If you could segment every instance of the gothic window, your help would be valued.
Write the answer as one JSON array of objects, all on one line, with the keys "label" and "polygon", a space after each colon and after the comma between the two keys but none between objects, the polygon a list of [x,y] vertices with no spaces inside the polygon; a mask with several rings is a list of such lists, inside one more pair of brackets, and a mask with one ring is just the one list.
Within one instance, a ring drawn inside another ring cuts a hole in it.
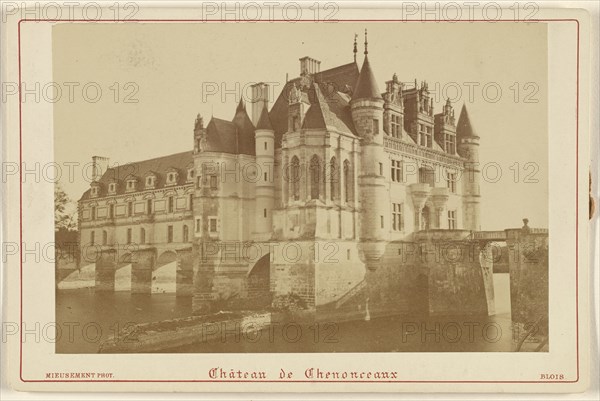
[{"label": "gothic window", "polygon": [[449,190],[449,192],[454,193],[456,193],[456,174],[454,173],[447,173],[447,186]]},{"label": "gothic window", "polygon": [[423,167],[419,169],[419,183],[426,183],[430,185],[432,187],[434,187],[435,177],[434,171],[432,168],[428,167]]},{"label": "gothic window", "polygon": [[426,129],[425,133],[426,137],[426,142],[425,146],[429,147],[427,148],[432,148],[432,137],[433,131],[432,127],[427,126]]},{"label": "gothic window", "polygon": [[189,234],[188,227],[189,226],[185,225],[183,227],[183,242],[186,243],[189,241]]},{"label": "gothic window", "polygon": [[289,178],[291,182],[291,189],[292,199],[298,201],[300,196],[299,192],[300,186],[300,168],[299,161],[298,157],[294,156],[291,161],[290,176]]},{"label": "gothic window", "polygon": [[344,202],[348,202],[352,201],[353,181],[353,173],[351,169],[350,162],[347,160],[345,160],[343,165],[344,183]]},{"label": "gothic window", "polygon": [[212,233],[217,233],[218,231],[218,221],[216,217],[210,217],[209,220],[209,232]]},{"label": "gothic window", "polygon": [[394,182],[403,182],[403,162],[398,160],[391,160],[391,180]]},{"label": "gothic window", "polygon": [[445,137],[445,149],[447,153],[455,155],[456,151],[456,139],[455,135],[451,134],[446,134]]},{"label": "gothic window", "polygon": [[392,203],[392,230],[395,231],[403,231],[404,229],[403,204],[396,203]]},{"label": "gothic window", "polygon": [[448,229],[452,230],[456,229],[456,211],[454,210],[449,210],[448,213]]},{"label": "gothic window", "polygon": [[391,136],[395,138],[400,138],[401,136],[400,116],[398,115],[392,114],[391,117]]},{"label": "gothic window", "polygon": [[310,162],[311,192],[311,199],[319,199],[320,193],[319,189],[320,185],[320,164],[318,156],[313,155]]},{"label": "gothic window", "polygon": [[339,183],[338,176],[337,161],[335,157],[332,157],[330,163],[330,197],[333,202],[338,196],[337,192],[337,188]]},{"label": "gothic window", "polygon": [[210,189],[212,190],[216,190],[218,189],[218,185],[217,176],[215,175],[210,175]]}]

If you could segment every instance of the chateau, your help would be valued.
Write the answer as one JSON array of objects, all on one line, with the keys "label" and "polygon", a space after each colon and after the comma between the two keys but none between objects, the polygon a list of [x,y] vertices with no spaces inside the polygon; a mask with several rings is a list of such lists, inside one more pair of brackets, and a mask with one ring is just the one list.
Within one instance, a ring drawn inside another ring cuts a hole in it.
[{"label": "chateau", "polygon": [[[480,206],[478,159],[479,138],[472,128],[465,105],[456,120],[454,108],[449,99],[437,114],[426,82],[404,85],[395,74],[380,88],[370,64],[365,33],[364,61],[359,69],[356,40],[353,62],[321,71],[320,62],[309,57],[300,58],[300,76],[288,81],[270,109],[269,88],[265,83],[254,84],[252,100],[240,100],[231,120],[212,117],[208,123],[198,114],[190,140],[190,151],[110,168],[107,158],[94,157],[96,177],[79,201],[81,265],[96,263],[96,289],[114,289],[120,267],[131,264],[131,292],[151,292],[158,267],[176,261],[176,294],[193,296],[193,310],[200,312],[222,303],[239,307],[263,303],[277,305],[288,303],[293,299],[309,309],[342,302],[362,289],[367,272],[403,253],[399,244],[416,243],[431,233],[459,239],[480,228]],[[417,273],[407,273],[406,282],[417,279]]]}]

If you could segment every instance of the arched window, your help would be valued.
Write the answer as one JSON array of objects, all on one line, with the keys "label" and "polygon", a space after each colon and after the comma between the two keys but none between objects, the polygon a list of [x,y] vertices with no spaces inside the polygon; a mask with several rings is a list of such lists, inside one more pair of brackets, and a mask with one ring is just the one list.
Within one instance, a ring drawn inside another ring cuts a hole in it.
[{"label": "arched window", "polygon": [[353,178],[352,173],[350,166],[350,162],[346,159],[343,164],[344,184],[344,190],[343,188],[344,196],[344,201],[349,203],[352,199],[352,182]]},{"label": "arched window", "polygon": [[189,241],[189,232],[188,227],[189,226],[185,225],[183,227],[183,241],[184,243]]},{"label": "arched window", "polygon": [[313,155],[310,162],[310,171],[311,195],[311,199],[319,199],[320,191],[320,163],[319,159],[317,155]]},{"label": "arched window", "polygon": [[329,177],[330,181],[330,196],[332,201],[338,198],[337,190],[339,182],[338,174],[339,175],[336,158],[333,156],[330,161],[330,173]]},{"label": "arched window", "polygon": [[299,200],[300,176],[300,165],[298,157],[294,156],[291,161],[290,170],[289,180],[291,181],[291,193],[293,200]]}]

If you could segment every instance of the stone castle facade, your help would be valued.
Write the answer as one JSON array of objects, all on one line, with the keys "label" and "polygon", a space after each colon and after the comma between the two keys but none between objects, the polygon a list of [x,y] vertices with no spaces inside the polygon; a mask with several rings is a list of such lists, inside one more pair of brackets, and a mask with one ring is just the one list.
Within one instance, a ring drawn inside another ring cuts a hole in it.
[{"label": "stone castle facade", "polygon": [[114,277],[120,266],[132,264],[132,292],[150,292],[153,271],[165,263],[177,261],[177,294],[194,296],[194,311],[204,311],[221,302],[242,307],[255,303],[297,302],[308,308],[335,304],[360,290],[367,271],[380,264],[391,245],[419,241],[427,231],[456,238],[480,229],[480,206],[478,159],[479,138],[472,127],[464,105],[458,119],[449,100],[437,114],[426,82],[404,85],[394,73],[381,92],[371,67],[365,38],[364,60],[360,69],[356,59],[356,42],[353,62],[323,71],[319,61],[306,57],[300,59],[300,76],[288,81],[270,109],[269,87],[261,82],[253,86],[253,96],[248,105],[241,99],[231,120],[195,118],[192,151],[110,168],[108,158],[94,157],[97,175],[79,201],[79,224],[82,261],[96,261],[96,288],[114,289]]}]

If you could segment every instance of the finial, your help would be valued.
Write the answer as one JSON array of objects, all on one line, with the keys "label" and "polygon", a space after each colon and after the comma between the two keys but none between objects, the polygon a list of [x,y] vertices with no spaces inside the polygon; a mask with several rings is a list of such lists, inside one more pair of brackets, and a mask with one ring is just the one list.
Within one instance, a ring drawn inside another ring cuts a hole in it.
[{"label": "finial", "polygon": [[367,29],[365,29],[365,41],[364,43],[365,47],[364,54],[367,55],[368,53],[368,44],[367,33]]},{"label": "finial", "polygon": [[357,51],[357,40],[358,34],[355,33],[354,38],[354,45],[353,50],[354,56],[354,60],[356,63]]}]

